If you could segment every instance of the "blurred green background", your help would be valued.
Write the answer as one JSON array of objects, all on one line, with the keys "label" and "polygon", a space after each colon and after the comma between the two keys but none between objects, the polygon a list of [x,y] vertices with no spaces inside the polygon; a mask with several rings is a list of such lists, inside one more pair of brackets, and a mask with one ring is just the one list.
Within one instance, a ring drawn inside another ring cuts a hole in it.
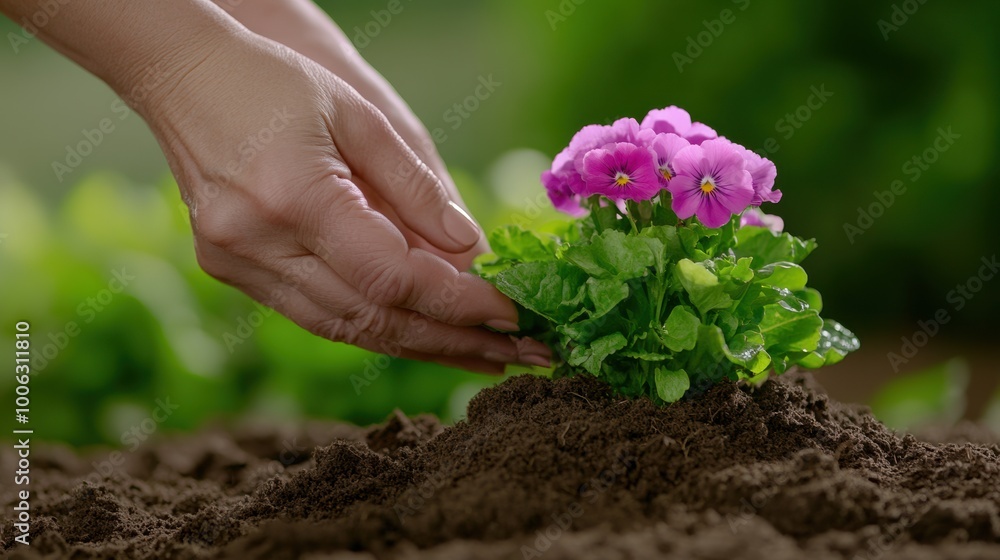
[{"label": "blurred green background", "polygon": [[[410,2],[385,25],[376,22],[389,1],[320,2],[432,130],[473,212],[487,228],[517,220],[551,219],[536,177],[578,128],[673,104],[776,162],[783,201],[770,209],[784,217],[787,231],[819,240],[820,248],[807,262],[812,284],[824,294],[827,312],[860,334],[862,351],[819,377],[837,398],[870,402],[896,426],[986,417],[1000,424],[1000,405],[989,403],[997,388],[996,341],[1000,281],[985,281],[960,310],[949,293],[969,280],[998,249],[1000,49],[1000,3],[925,1],[700,1],[635,2],[535,0]],[[394,408],[455,418],[473,393],[496,380],[423,364],[394,361],[313,337],[276,314],[265,316],[246,296],[207,277],[195,264],[185,212],[157,144],[139,116],[118,112],[114,92],[34,38],[11,46],[17,25],[0,18],[0,294],[0,348],[11,348],[15,321],[31,320],[35,353],[47,352],[31,383],[36,436],[76,444],[119,441],[123,432],[143,421],[165,396],[178,407],[163,424],[166,429],[191,429],[217,417],[275,418],[333,417],[363,423],[380,421]],[[115,129],[76,167],[58,178],[52,166],[105,117],[114,117]],[[907,362],[891,364],[888,356],[941,308],[952,318]],[[468,115],[457,118],[454,106],[473,95],[481,77],[501,84]],[[900,179],[907,191],[878,213],[879,195]],[[122,268],[134,277],[120,294],[108,289]],[[13,402],[13,379],[0,376],[0,403]],[[959,136],[945,150],[933,149],[941,128]],[[894,379],[917,371],[910,385]]]}]

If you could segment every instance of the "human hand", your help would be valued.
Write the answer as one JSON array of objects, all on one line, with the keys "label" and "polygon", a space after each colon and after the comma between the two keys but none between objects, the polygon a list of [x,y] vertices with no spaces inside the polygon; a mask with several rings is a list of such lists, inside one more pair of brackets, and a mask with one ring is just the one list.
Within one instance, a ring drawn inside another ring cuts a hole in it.
[{"label": "human hand", "polygon": [[249,33],[228,34],[189,62],[189,69],[170,85],[149,94],[143,113],[163,147],[190,211],[199,263],[210,275],[235,286],[319,336],[402,357],[428,360],[485,372],[500,372],[507,363],[547,365],[551,353],[543,344],[486,330],[484,323],[502,330],[516,330],[517,313],[512,303],[484,281],[457,269],[438,255],[467,253],[481,241],[481,231],[449,197],[441,182],[396,133],[380,111],[327,69],[283,46]]},{"label": "human hand", "polygon": [[[465,208],[462,198],[426,128],[385,78],[365,61],[352,42],[334,21],[311,0],[285,0],[281,2],[266,0],[212,0],[220,7],[251,31],[282,44],[320,64],[349,85],[384,114],[394,129],[414,153],[426,164],[442,183],[450,199]],[[376,203],[413,246],[420,247],[448,261],[460,270],[468,270],[475,256],[489,250],[484,236],[470,250],[458,253],[443,251],[423,239],[394,214],[391,205]],[[368,192],[370,203],[378,199],[378,192]]]}]

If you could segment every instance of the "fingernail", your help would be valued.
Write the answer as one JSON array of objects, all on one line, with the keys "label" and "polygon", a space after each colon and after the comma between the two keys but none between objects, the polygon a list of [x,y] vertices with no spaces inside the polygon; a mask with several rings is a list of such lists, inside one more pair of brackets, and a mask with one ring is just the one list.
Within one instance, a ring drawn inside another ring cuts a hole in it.
[{"label": "fingernail", "polygon": [[459,206],[453,202],[449,202],[443,213],[442,218],[443,226],[446,234],[455,242],[464,246],[469,246],[473,245],[479,241],[481,234],[481,230],[467,213]]},{"label": "fingernail", "polygon": [[512,363],[516,363],[519,359],[517,355],[513,355],[500,352],[488,351],[483,354],[484,358],[489,361],[506,364]]},{"label": "fingernail", "polygon": [[551,362],[550,358],[541,355],[529,354],[520,354],[519,360],[521,363],[543,367],[551,367]]},{"label": "fingernail", "polygon": [[496,319],[483,323],[487,326],[496,330],[510,332],[515,332],[520,330],[518,324],[514,322],[506,320],[500,319]]}]

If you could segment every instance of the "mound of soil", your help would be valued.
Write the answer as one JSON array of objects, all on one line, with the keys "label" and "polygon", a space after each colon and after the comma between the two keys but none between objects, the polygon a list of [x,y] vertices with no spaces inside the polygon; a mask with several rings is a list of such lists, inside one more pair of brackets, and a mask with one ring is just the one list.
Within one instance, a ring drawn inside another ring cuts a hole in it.
[{"label": "mound of soil", "polygon": [[[289,432],[268,429],[205,432],[120,455],[82,459],[67,450],[33,451],[31,547],[14,544],[10,530],[13,495],[5,486],[1,549],[11,558],[299,558],[349,560],[374,559],[526,558],[845,559],[1000,558],[1000,444],[979,432],[976,443],[932,443],[889,431],[863,408],[832,403],[808,376],[790,375],[754,388],[725,383],[700,398],[659,409],[647,400],[623,401],[597,380],[584,377],[554,381],[530,376],[518,376],[480,394],[470,403],[467,420],[445,428],[432,418],[393,414],[385,424],[365,430],[343,425],[311,425]],[[8,446],[0,458],[5,470],[14,458]]]}]

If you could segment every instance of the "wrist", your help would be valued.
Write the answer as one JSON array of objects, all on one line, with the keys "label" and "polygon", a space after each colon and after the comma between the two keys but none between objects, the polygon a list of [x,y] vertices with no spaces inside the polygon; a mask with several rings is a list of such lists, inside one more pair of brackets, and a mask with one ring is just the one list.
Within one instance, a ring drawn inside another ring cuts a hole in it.
[{"label": "wrist", "polygon": [[[136,48],[104,72],[94,72],[110,85],[123,100],[148,120],[168,112],[173,100],[193,88],[203,69],[215,65],[215,61],[229,48],[234,48],[244,30],[223,13],[207,3],[195,2],[166,2],[167,11],[152,22],[161,29],[136,43]],[[122,42],[130,42],[133,38],[125,38]]]},{"label": "wrist", "polygon": [[212,0],[222,9],[250,31],[285,45],[324,66],[339,76],[343,70],[363,61],[355,46],[331,18],[311,0],[286,0],[279,2],[268,0]]},{"label": "wrist", "polygon": [[[148,103],[154,103],[161,90],[167,90],[202,60],[224,36],[246,31],[223,12],[205,0],[173,0],[166,2],[143,0],[103,0],[99,2],[61,2],[60,13],[37,31],[39,38],[105,82],[140,113],[145,113]],[[36,0],[1,0],[0,8],[15,20],[37,9]]]}]

